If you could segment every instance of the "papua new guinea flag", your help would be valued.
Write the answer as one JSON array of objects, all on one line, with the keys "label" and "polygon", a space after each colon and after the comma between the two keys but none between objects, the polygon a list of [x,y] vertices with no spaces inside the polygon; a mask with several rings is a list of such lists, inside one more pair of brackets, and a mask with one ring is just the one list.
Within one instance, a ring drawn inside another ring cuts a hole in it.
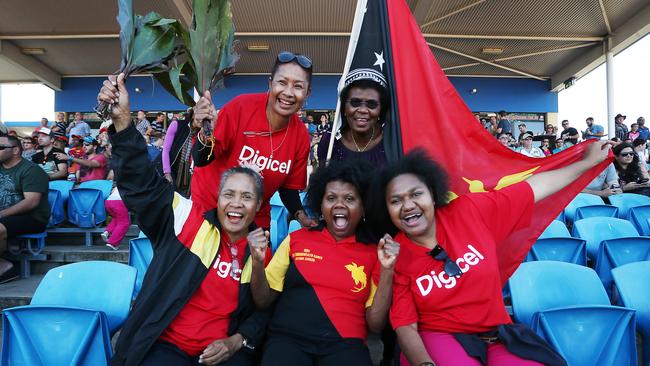
[{"label": "papua new guinea flag", "polygon": [[[370,69],[380,73],[385,77],[390,91],[391,107],[385,126],[385,146],[389,160],[395,160],[410,150],[420,147],[445,168],[450,176],[451,198],[472,192],[481,192],[500,189],[523,180],[535,174],[564,167],[581,159],[585,148],[592,142],[585,142],[551,156],[539,159],[526,157],[503,146],[478,123],[436,61],[419,28],[405,0],[360,0],[358,4],[343,79],[350,73],[360,69]],[[502,280],[504,284],[524,258],[537,238],[546,227],[581,190],[612,161],[611,155],[606,161],[588,171],[561,191],[535,204],[533,219],[529,227],[513,232],[497,249]]]}]

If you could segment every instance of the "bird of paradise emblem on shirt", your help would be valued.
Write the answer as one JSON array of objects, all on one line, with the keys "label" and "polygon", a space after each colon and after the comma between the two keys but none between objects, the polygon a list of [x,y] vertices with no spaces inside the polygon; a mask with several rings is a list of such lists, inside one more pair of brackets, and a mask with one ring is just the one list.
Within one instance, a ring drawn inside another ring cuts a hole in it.
[{"label": "bird of paradise emblem on shirt", "polygon": [[350,264],[345,265],[345,267],[351,274],[352,279],[354,280],[355,286],[351,291],[356,293],[361,291],[365,289],[367,285],[367,276],[364,270],[364,266],[358,266],[354,261]]}]

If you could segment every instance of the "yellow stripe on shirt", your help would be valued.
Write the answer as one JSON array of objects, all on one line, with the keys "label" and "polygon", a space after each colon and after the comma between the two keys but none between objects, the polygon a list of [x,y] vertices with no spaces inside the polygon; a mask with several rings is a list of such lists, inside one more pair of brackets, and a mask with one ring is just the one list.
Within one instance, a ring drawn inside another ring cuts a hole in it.
[{"label": "yellow stripe on shirt", "polygon": [[290,236],[289,234],[279,246],[265,270],[267,280],[271,289],[281,292],[283,291],[284,282],[290,261]]},{"label": "yellow stripe on shirt", "polygon": [[195,237],[190,248],[191,252],[198,256],[205,267],[209,268],[218,251],[220,243],[220,232],[216,227],[204,220]]}]

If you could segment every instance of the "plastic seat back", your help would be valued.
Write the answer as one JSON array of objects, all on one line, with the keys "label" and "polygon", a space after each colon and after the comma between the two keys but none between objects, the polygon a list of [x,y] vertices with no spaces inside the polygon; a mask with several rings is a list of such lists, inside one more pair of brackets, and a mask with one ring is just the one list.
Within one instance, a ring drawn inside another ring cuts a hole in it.
[{"label": "plastic seat back", "polygon": [[591,194],[584,193],[580,193],[564,208],[565,220],[568,222],[572,222],[578,219],[575,217],[577,209],[584,206],[597,205],[604,205],[604,201],[598,196]]},{"label": "plastic seat back", "polygon": [[607,292],[611,295],[613,282],[611,271],[614,268],[630,263],[650,260],[650,238],[646,237],[638,237],[636,238],[624,238],[607,240],[602,243],[599,249],[596,261],[595,269],[602,281]]},{"label": "plastic seat back", "polygon": [[49,189],[53,189],[57,190],[61,192],[61,197],[63,201],[63,203],[66,203],[69,197],[69,191],[73,188],[74,184],[74,182],[65,180],[55,180],[49,182]]},{"label": "plastic seat back", "polygon": [[650,197],[643,195],[631,193],[621,193],[623,194],[612,195],[608,197],[612,205],[619,208],[618,217],[626,220],[629,216],[629,212],[630,208],[635,207],[641,206],[650,205]]},{"label": "plastic seat back", "polygon": [[571,263],[586,266],[586,245],[585,240],[573,238],[544,238],[537,240],[526,258],[526,261],[557,261]]},{"label": "plastic seat back", "polygon": [[537,261],[522,263],[509,280],[512,302],[513,315],[517,322],[527,325],[531,324],[533,316],[536,312],[559,307],[578,305],[610,305],[609,300],[600,280],[594,270],[580,265],[553,261]]},{"label": "plastic seat back", "polygon": [[597,205],[593,205],[583,206],[576,209],[575,216],[575,220],[578,220],[591,217],[617,217],[618,212],[618,208],[610,205],[601,204]]},{"label": "plastic seat back", "polygon": [[291,220],[289,224],[288,233],[289,234],[297,230],[301,229],[302,226],[300,224],[297,220]]},{"label": "plastic seat back", "polygon": [[635,310],[613,306],[582,306],[547,310],[539,313],[533,326],[533,330],[544,339],[562,355],[570,366],[637,366],[637,357],[635,333]]},{"label": "plastic seat back", "polygon": [[650,236],[650,205],[644,205],[630,208],[629,213],[629,221],[635,226],[638,231],[640,235]]},{"label": "plastic seat back", "polygon": [[643,261],[623,265],[612,269],[611,273],[620,297],[622,304],[626,307],[636,310],[637,324],[637,328],[641,334],[643,339],[643,353],[644,357],[643,364],[646,365],[650,364],[650,292],[648,286],[650,283],[650,261]]},{"label": "plastic seat back", "polygon": [[584,239],[587,246],[587,254],[589,258],[595,259],[601,242],[605,240],[626,237],[639,237],[638,232],[629,221],[615,218],[601,217],[593,217],[575,221],[573,229],[573,236]]},{"label": "plastic seat back", "polygon": [[77,188],[70,191],[70,195],[68,203],[68,221],[81,228],[92,228],[105,221],[106,215],[102,192],[96,189],[88,188]]},{"label": "plastic seat back", "polygon": [[288,225],[287,221],[288,213],[287,209],[283,206],[271,205],[271,218],[270,237],[271,245],[273,253],[288,234]]},{"label": "plastic seat back", "polygon": [[112,352],[106,317],[103,313],[91,310],[61,307],[33,306],[29,305],[3,310],[2,318],[3,322],[2,353],[0,357],[0,366],[9,366],[94,365],[100,366],[108,365]]},{"label": "plastic seat back", "polygon": [[153,250],[151,242],[148,238],[144,237],[145,238],[134,238],[129,241],[129,259],[128,264],[136,269],[137,271],[135,286],[133,297],[136,297],[141,288],[143,280],[153,256]]},{"label": "plastic seat back", "polygon": [[540,236],[540,239],[544,238],[565,237],[571,237],[571,236],[566,226],[563,222],[557,220],[553,220]]},{"label": "plastic seat back", "polygon": [[61,191],[53,189],[48,189],[48,201],[50,208],[50,218],[48,224],[49,227],[55,226],[61,223],[65,220],[65,214],[63,202],[63,199],[61,195]]},{"label": "plastic seat back", "polygon": [[79,184],[79,188],[89,188],[96,189],[102,192],[103,198],[105,200],[110,196],[113,186],[113,181],[109,180],[91,180],[89,181],[83,182]]},{"label": "plastic seat back", "polygon": [[123,324],[129,312],[136,276],[136,269],[124,264],[106,261],[84,261],[65,265],[49,270],[36,290],[31,301],[32,305],[66,306],[101,311],[105,313],[108,321],[109,329],[112,335]]}]

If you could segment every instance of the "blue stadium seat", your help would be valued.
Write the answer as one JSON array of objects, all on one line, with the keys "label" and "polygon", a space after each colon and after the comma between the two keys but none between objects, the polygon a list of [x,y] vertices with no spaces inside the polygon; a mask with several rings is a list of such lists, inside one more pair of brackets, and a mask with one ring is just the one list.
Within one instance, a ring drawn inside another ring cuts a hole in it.
[{"label": "blue stadium seat", "polygon": [[611,273],[611,269],[630,263],[650,260],[650,238],[646,237],[639,237],[635,238],[622,238],[603,241],[598,251],[595,268],[607,292],[611,295],[613,280]]},{"label": "blue stadium seat", "polygon": [[585,266],[586,264],[586,245],[585,240],[573,238],[541,238],[543,239],[538,239],[527,256],[525,261],[539,261],[543,260],[548,261],[557,261],[577,264]]},{"label": "blue stadium seat", "polygon": [[300,223],[296,220],[291,220],[289,224],[288,233],[289,234],[297,230],[301,229],[301,227]]},{"label": "blue stadium seat", "polygon": [[540,236],[540,239],[544,238],[567,237],[571,237],[571,236],[566,226],[563,222],[557,220],[553,220]]},{"label": "blue stadium seat", "polygon": [[538,261],[522,263],[509,280],[512,302],[512,308],[515,321],[531,326],[534,314],[540,311],[561,307],[580,305],[609,305],[610,301],[595,271],[587,267],[574,264],[552,261]]},{"label": "blue stadium seat", "polygon": [[638,232],[629,221],[621,219],[604,217],[591,217],[574,222],[573,231],[574,237],[581,238],[586,241],[588,258],[595,259],[597,255],[598,249],[602,241],[612,239],[627,237],[639,237]]},{"label": "blue stadium seat", "polygon": [[584,193],[580,193],[564,208],[565,222],[572,222],[578,219],[575,218],[577,208],[585,206],[596,205],[604,205],[604,202],[601,197],[591,194]]},{"label": "blue stadium seat", "polygon": [[601,204],[599,205],[589,205],[576,208],[575,216],[575,220],[578,220],[591,217],[617,217],[618,212],[618,208],[610,205]]},{"label": "blue stadium seat", "polygon": [[103,199],[106,200],[110,195],[112,191],[113,185],[113,180],[91,180],[89,181],[83,182],[79,184],[79,188],[89,188],[96,189],[101,191],[103,195]]},{"label": "blue stadium seat", "polygon": [[534,331],[544,339],[562,355],[570,366],[637,366],[637,357],[635,333],[635,311],[627,308],[612,306],[578,306],[545,310],[537,314],[536,320],[532,327]]},{"label": "blue stadium seat", "polygon": [[650,236],[650,205],[644,205],[630,208],[629,213],[629,221],[635,226],[638,231],[640,235],[646,236]]},{"label": "blue stadium seat", "polygon": [[48,189],[48,201],[50,208],[50,217],[48,223],[48,227],[52,227],[57,225],[61,223],[65,220],[65,213],[61,191],[54,189]]},{"label": "blue stadium seat", "polygon": [[68,221],[73,224],[81,228],[93,228],[105,221],[106,217],[106,214],[102,192],[96,189],[86,188],[77,188],[70,191],[70,195],[68,203]]},{"label": "blue stadium seat", "polygon": [[94,365],[101,366],[108,365],[112,352],[111,342],[105,315],[100,312],[91,310],[65,307],[31,306],[32,305],[3,309],[2,318],[3,323],[2,338],[2,353],[0,357],[0,366]]},{"label": "blue stadium seat", "polygon": [[271,216],[270,239],[273,253],[288,234],[288,210],[284,206],[277,192],[270,198],[271,212]]},{"label": "blue stadium seat", "polygon": [[612,205],[619,208],[618,217],[624,219],[628,219],[629,213],[630,208],[635,207],[641,206],[650,205],[650,198],[644,195],[629,193],[621,193],[623,194],[612,195],[608,197]]},{"label": "blue stadium seat", "polygon": [[61,192],[61,196],[64,204],[67,202],[69,195],[69,191],[73,188],[74,184],[74,182],[65,180],[55,180],[49,182],[49,189],[52,189],[57,190]]},{"label": "blue stadium seat", "polygon": [[39,255],[45,247],[45,239],[47,236],[47,232],[40,232],[42,233],[24,234],[17,237],[18,238],[24,240],[25,251],[33,255]]},{"label": "blue stadium seat", "polygon": [[145,237],[143,238],[134,238],[129,241],[129,256],[128,265],[134,267],[137,271],[135,286],[133,296],[135,299],[141,288],[143,280],[149,265],[153,257],[153,249],[150,240]]},{"label": "blue stadium seat", "polygon": [[33,305],[66,306],[101,311],[106,314],[109,329],[112,335],[119,328],[128,316],[136,277],[136,269],[124,264],[105,261],[86,261],[74,263],[51,269],[45,276],[34,293],[31,303]]},{"label": "blue stadium seat", "polygon": [[565,218],[564,211],[563,209],[560,213],[554,220],[556,220],[564,223],[565,222]]},{"label": "blue stadium seat", "polygon": [[650,262],[645,261],[626,264],[615,268],[611,272],[620,298],[623,306],[636,310],[637,322],[637,328],[643,339],[643,354],[644,356],[643,365],[647,366],[650,365],[650,269]]}]

